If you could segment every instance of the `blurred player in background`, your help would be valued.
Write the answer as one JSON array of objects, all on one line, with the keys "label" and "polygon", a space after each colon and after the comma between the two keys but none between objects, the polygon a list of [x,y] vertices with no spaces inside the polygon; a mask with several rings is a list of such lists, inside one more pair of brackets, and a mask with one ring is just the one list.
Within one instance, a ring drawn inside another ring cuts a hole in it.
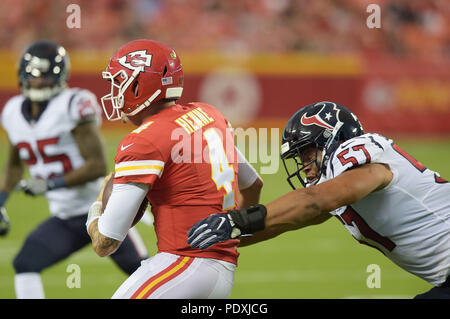
[{"label": "blurred player in background", "polygon": [[[10,145],[8,160],[0,182],[0,209],[7,216],[4,206],[9,195],[16,187],[23,175],[25,170],[23,162],[28,166],[31,178],[20,181],[20,188],[30,195],[46,195],[52,217],[46,220],[29,234],[22,248],[14,260],[16,298],[45,298],[40,273],[44,269],[60,261],[89,243],[90,239],[85,227],[89,207],[100,189],[107,165],[99,129],[101,122],[101,113],[95,95],[87,90],[67,87],[67,79],[70,65],[68,54],[62,46],[48,41],[39,41],[28,47],[20,58],[19,73],[19,83],[22,94],[11,98],[6,104],[1,115],[1,122],[8,134]],[[140,265],[140,261],[148,255],[145,249],[139,252],[128,236],[123,245],[112,257],[115,263],[125,272],[130,274]],[[4,227],[2,233],[6,233],[10,223],[3,222]],[[138,233],[132,235],[140,241]]]},{"label": "blurred player in background", "polygon": [[[121,245],[142,201],[147,198],[151,204],[159,253],[142,263],[141,267],[116,290],[113,298],[225,298],[231,293],[238,256],[237,247],[239,240],[231,240],[217,245],[208,252],[190,248],[186,243],[187,233],[193,222],[206,216],[210,210],[220,212],[225,209],[237,208],[238,196],[242,196],[242,204],[248,206],[258,203],[262,182],[253,168],[235,148],[233,135],[228,122],[218,110],[207,104],[198,102],[185,104],[176,104],[183,91],[183,74],[181,62],[174,50],[162,43],[150,40],[137,40],[126,44],[117,50],[111,59],[103,77],[111,82],[111,93],[101,99],[108,120],[126,119],[138,127],[124,138],[117,149],[113,189],[106,206],[102,208],[101,196],[91,207],[87,225],[94,249],[101,257],[111,254]],[[200,146],[200,152],[195,151]]]},{"label": "blurred player in background", "polygon": [[[289,183],[295,190],[264,206],[259,205],[246,209],[230,211],[226,214],[215,214],[193,226],[188,242],[194,247],[204,249],[222,241],[238,237],[242,234],[255,233],[252,237],[241,238],[242,246],[272,238],[284,232],[322,223],[335,215],[356,240],[379,250],[400,267],[436,286],[416,298],[450,298],[450,184],[437,173],[425,167],[389,139],[377,134],[365,134],[357,117],[346,108],[330,101],[309,105],[299,110],[287,123],[283,135],[281,155],[287,172]],[[297,186],[305,187],[297,190]]]}]

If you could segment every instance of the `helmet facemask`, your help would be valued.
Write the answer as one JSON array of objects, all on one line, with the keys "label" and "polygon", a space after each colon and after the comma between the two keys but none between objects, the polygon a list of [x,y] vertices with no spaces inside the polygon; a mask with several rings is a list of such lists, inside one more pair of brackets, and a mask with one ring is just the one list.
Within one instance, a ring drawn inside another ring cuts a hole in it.
[{"label": "helmet facemask", "polygon": [[[111,82],[111,92],[101,98],[102,107],[106,116],[109,121],[123,120],[124,117],[133,116],[135,115],[147,107],[160,95],[161,91],[160,89],[156,90],[145,102],[140,105],[136,104],[132,109],[129,107],[126,112],[124,109],[125,105],[125,99],[124,95],[126,91],[133,82],[138,79],[140,72],[142,72],[141,68],[136,68],[129,78],[128,75],[124,70],[120,70],[113,75],[109,71],[102,72],[102,77]],[[110,101],[112,109],[110,112],[108,109],[106,101]]]},{"label": "helmet facemask", "polygon": [[[287,180],[289,184],[294,190],[303,187],[308,187],[317,184],[326,173],[326,171],[330,157],[339,145],[339,141],[340,131],[343,124],[342,122],[338,122],[332,131],[325,129],[312,141],[307,140],[302,143],[298,143],[289,150],[289,145],[286,143],[282,144],[285,150],[282,149],[282,158],[285,169],[288,176]],[[307,167],[315,164],[318,171],[318,175],[314,181],[308,182],[305,170]],[[313,147],[315,150],[315,156],[305,163],[302,159],[302,151],[309,147]],[[318,141],[326,137],[325,143]]]},{"label": "helmet facemask", "polygon": [[[307,187],[316,184],[320,178],[320,168],[319,153],[320,149],[316,145],[312,143],[302,147],[294,148],[291,153],[286,155],[282,156],[283,164],[287,174],[287,180],[289,184],[294,190],[303,187]],[[316,180],[311,183],[308,182],[305,169],[311,165],[315,165],[319,171],[319,175]],[[302,156],[301,152],[306,148],[312,146],[315,150],[315,155],[312,159],[305,162],[302,160]]]},{"label": "helmet facemask", "polygon": [[49,100],[67,88],[67,80],[70,67],[70,59],[65,49],[57,44],[52,42],[39,41],[33,44],[25,50],[19,62],[18,68],[19,74],[19,85],[23,95],[33,102],[41,103]]},{"label": "helmet facemask", "polygon": [[[123,70],[120,70],[113,75],[108,71],[102,72],[102,77],[111,83],[111,92],[101,98],[102,107],[106,116],[109,121],[115,121],[123,119],[126,116],[133,116],[149,105],[161,92],[161,90],[157,90],[146,102],[141,105],[136,105],[134,109],[129,112],[125,112],[123,109],[125,105],[124,93],[134,81],[138,78],[141,68],[136,68],[130,76]],[[109,109],[107,100],[111,106]]]},{"label": "helmet facemask", "polygon": [[[281,154],[288,176],[288,182],[294,189],[299,188],[294,186],[293,180],[298,179],[301,185],[305,187],[320,183],[326,176],[328,165],[330,160],[334,153],[341,143],[355,137],[363,135],[364,131],[361,124],[356,116],[344,106],[333,102],[325,101],[304,106],[292,116],[286,125],[283,133]],[[307,154],[304,160],[309,162],[303,163],[301,159],[302,152],[307,145],[316,148],[316,155],[313,161],[311,153]],[[310,165],[316,163],[318,170],[318,177],[312,180],[313,172],[309,171],[301,173]],[[293,158],[293,164],[289,165],[287,159]],[[310,183],[304,178],[309,175]]]},{"label": "helmet facemask", "polygon": [[55,85],[46,87],[38,88],[33,88],[28,85],[22,85],[22,94],[33,102],[38,102],[38,103],[50,100],[50,99],[58,94],[64,90],[67,86],[65,85]]}]

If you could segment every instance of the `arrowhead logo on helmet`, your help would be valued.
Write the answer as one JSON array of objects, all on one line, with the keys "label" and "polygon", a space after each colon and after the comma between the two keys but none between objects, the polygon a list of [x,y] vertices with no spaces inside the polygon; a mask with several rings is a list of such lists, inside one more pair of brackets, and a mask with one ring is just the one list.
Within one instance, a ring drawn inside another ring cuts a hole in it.
[{"label": "arrowhead logo on helmet", "polygon": [[151,105],[164,99],[171,100],[177,100],[181,97],[183,89],[183,74],[181,62],[175,53],[173,49],[163,43],[157,41],[141,39],[129,42],[118,49],[111,58],[106,71],[102,73],[102,77],[110,82],[110,93],[103,96],[101,100],[104,112],[108,120],[113,121],[122,119],[124,115],[131,117],[136,115]]},{"label": "arrowhead logo on helmet", "polygon": [[135,51],[131,52],[124,56],[118,59],[119,64],[131,70],[135,70],[139,68],[141,69],[141,72],[145,71],[145,68],[151,66],[152,56],[151,54],[147,54],[147,50],[137,50],[139,51]]}]

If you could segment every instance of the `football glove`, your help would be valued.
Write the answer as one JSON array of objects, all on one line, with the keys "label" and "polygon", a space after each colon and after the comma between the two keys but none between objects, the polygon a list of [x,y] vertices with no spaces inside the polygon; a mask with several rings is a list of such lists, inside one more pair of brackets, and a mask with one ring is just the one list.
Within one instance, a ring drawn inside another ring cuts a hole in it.
[{"label": "football glove", "polygon": [[8,216],[5,208],[4,207],[0,207],[0,236],[4,236],[8,233],[10,228],[10,224]]},{"label": "football glove", "polygon": [[222,214],[213,214],[197,223],[192,227],[188,233],[188,238],[187,243],[193,248],[205,249],[215,244],[229,239],[236,238],[240,235],[240,230],[234,227],[235,225],[231,217],[228,213]]},{"label": "football glove", "polygon": [[256,205],[246,209],[236,210],[230,210],[225,213],[213,214],[206,218],[198,222],[192,227],[188,233],[188,238],[187,243],[193,248],[205,249],[217,243],[232,239],[239,238],[241,235],[248,234],[264,229],[264,219],[267,213],[264,205]]},{"label": "football glove", "polygon": [[21,180],[19,184],[20,187],[26,194],[34,196],[36,195],[40,195],[44,194],[47,190],[47,183],[45,180],[41,179],[28,179],[26,180]]},{"label": "football glove", "polygon": [[46,180],[38,178],[32,178],[25,180],[21,180],[19,183],[19,188],[23,190],[26,194],[34,196],[37,195],[41,195],[45,194],[48,190],[52,190],[56,188],[64,187],[65,183],[64,178],[62,176]]}]

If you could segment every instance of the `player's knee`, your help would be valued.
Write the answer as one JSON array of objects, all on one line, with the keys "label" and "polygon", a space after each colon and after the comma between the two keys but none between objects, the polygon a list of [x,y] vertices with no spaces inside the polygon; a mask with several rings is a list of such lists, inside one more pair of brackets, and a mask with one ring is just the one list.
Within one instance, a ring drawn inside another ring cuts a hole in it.
[{"label": "player's knee", "polygon": [[50,265],[54,263],[54,258],[47,248],[35,241],[28,238],[22,248],[13,261],[13,266],[16,273],[33,272],[40,272],[44,269]]},{"label": "player's knee", "polygon": [[14,258],[13,262],[13,266],[16,273],[35,272],[41,272],[42,268],[38,263],[28,256],[22,253],[20,253]]}]

